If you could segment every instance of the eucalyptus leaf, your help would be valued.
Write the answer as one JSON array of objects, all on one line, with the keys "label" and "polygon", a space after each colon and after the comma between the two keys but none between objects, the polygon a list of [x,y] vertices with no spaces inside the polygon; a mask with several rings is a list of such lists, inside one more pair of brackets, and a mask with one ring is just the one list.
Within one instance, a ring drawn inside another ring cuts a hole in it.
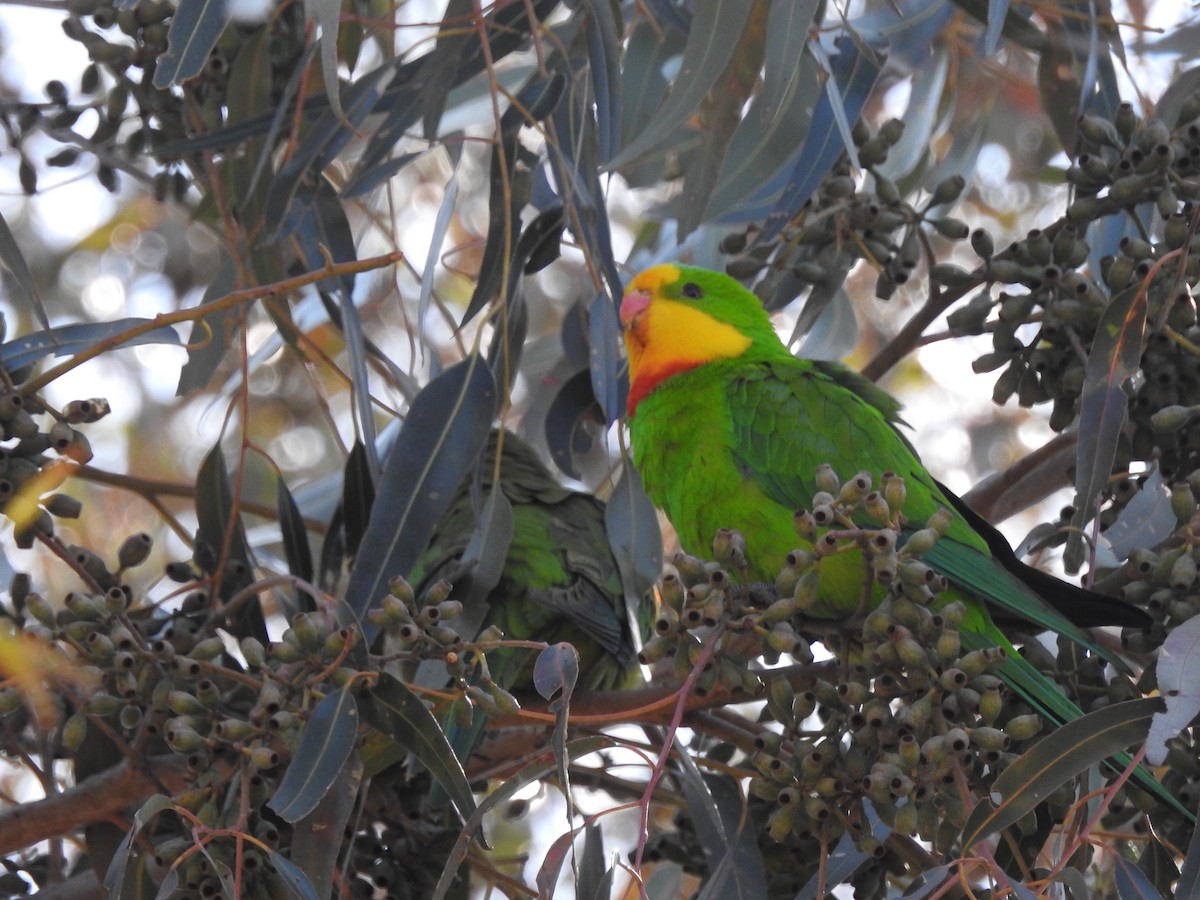
[{"label": "eucalyptus leaf", "polygon": [[153,86],[160,89],[179,84],[198,75],[207,62],[230,18],[228,0],[181,0],[173,13],[167,37],[168,51],[160,57],[154,70]]},{"label": "eucalyptus leaf", "polygon": [[5,218],[0,214],[0,261],[12,274],[14,279],[24,294],[30,309],[44,328],[49,329],[50,323],[43,300],[33,275]]},{"label": "eucalyptus leaf", "polygon": [[[301,580],[312,583],[314,576],[314,569],[311,548],[309,544],[307,529],[298,507],[284,480],[280,477],[276,482],[276,508],[278,512],[282,542],[290,573]],[[297,606],[302,612],[315,610],[315,601],[307,591],[296,590]]]},{"label": "eucalyptus leaf", "polygon": [[356,743],[359,724],[359,716],[354,694],[344,687],[325,695],[312,709],[302,731],[299,743],[276,792],[267,805],[286,821],[295,824],[312,813],[335,783]]},{"label": "eucalyptus leaf", "polygon": [[[417,695],[395,677],[385,673],[369,691],[363,705],[364,720],[373,728],[385,735],[398,747],[413,754],[430,773],[449,798],[462,820],[470,820],[476,809],[475,799],[462,767],[437,720]],[[367,760],[365,774],[370,777],[383,769]]]},{"label": "eucalyptus leaf", "polygon": [[1158,688],[1166,705],[1166,711],[1155,714],[1147,739],[1146,760],[1151,765],[1158,766],[1165,762],[1168,750],[1168,742],[1185,732],[1200,711],[1200,686],[1194,676],[1200,664],[1200,616],[1194,616],[1173,629],[1164,642],[1158,657],[1156,671]]},{"label": "eucalyptus leaf", "polygon": [[1135,285],[1118,294],[1104,309],[1087,359],[1082,397],[1080,401],[1079,432],[1088,438],[1077,443],[1075,494],[1071,524],[1064,553],[1064,563],[1068,572],[1077,572],[1083,561],[1083,526],[1092,516],[1096,499],[1107,485],[1127,411],[1128,398],[1122,386],[1139,370],[1147,308],[1147,294]]},{"label": "eucalyptus leaf", "polygon": [[[227,600],[253,583],[255,565],[245,533],[244,523],[234,502],[223,453],[218,442],[205,457],[197,474],[196,485],[196,508],[198,524],[195,555],[200,566],[207,572],[220,575],[220,595],[222,600]],[[236,637],[252,636],[265,644],[269,639],[259,597],[247,597],[233,613],[232,629]]]},{"label": "eucalyptus leaf", "polygon": [[1063,784],[1088,768],[1113,757],[1123,765],[1129,760],[1120,753],[1131,745],[1145,740],[1152,716],[1163,709],[1162,700],[1148,698],[1113,704],[1096,710],[1057,728],[1043,737],[1006,768],[994,782],[991,792],[1000,798],[998,802],[985,801],[978,804],[971,813],[963,829],[963,845],[967,848],[1017,822]]},{"label": "eucalyptus leaf", "polygon": [[364,622],[364,633],[370,642],[378,628],[365,622],[365,615],[382,597],[392,576],[409,574],[470,466],[481,454],[496,408],[496,388],[489,369],[478,356],[472,356],[439,375],[416,397],[384,467],[367,529],[352,568],[346,594],[347,603]]},{"label": "eucalyptus leaf", "polygon": [[677,130],[693,115],[728,64],[737,45],[737,37],[745,28],[751,5],[747,0],[710,0],[697,6],[683,54],[683,63],[675,79],[673,88],[653,117],[653,121],[630,141],[612,161],[611,165],[616,168],[631,162],[673,139]]},{"label": "eucalyptus leaf", "polygon": [[[0,345],[0,366],[8,370],[23,369],[50,355],[62,357],[92,350],[98,343],[119,338],[126,332],[152,324],[153,320],[141,318],[127,318],[104,322],[72,323],[32,333]],[[154,344],[181,345],[181,341],[173,327],[164,325],[120,341],[117,347],[127,347]]]}]

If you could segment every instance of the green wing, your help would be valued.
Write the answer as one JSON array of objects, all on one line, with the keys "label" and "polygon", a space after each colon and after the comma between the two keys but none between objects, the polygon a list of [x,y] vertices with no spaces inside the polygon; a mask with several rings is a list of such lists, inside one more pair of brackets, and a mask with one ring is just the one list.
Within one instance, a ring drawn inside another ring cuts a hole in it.
[{"label": "green wing", "polygon": [[[733,452],[740,466],[757,480],[775,501],[792,509],[807,507],[816,491],[814,472],[820,463],[832,463],[844,479],[862,469],[877,474],[888,470],[903,476],[908,486],[906,513],[913,521],[921,523],[947,502],[896,425],[900,422],[898,401],[840,364],[786,359],[743,366],[728,382],[728,399],[733,425]],[[964,525],[958,538],[983,549],[986,545]]]},{"label": "green wing", "polygon": [[729,397],[734,427],[734,453],[740,467],[756,480],[776,503],[798,509],[809,505],[816,488],[813,473],[819,464],[845,461],[839,474],[844,479],[863,469],[876,476],[888,470],[904,477],[908,494],[904,511],[911,529],[919,528],[941,507],[956,513],[945,535],[923,556],[925,562],[970,596],[983,600],[1010,616],[1068,637],[1120,667],[1120,659],[1097,645],[1093,639],[993,557],[988,538],[995,542],[999,535],[979,533],[963,515],[961,502],[949,495],[922,465],[911,445],[897,429],[900,405],[884,392],[839,364],[784,360],[751,366],[730,382]]},{"label": "green wing", "polygon": [[[573,643],[581,655],[582,686],[593,689],[612,688],[633,671],[634,653],[617,566],[604,530],[604,505],[593,496],[566,489],[555,480],[530,447],[514,435],[505,432],[500,462],[499,484],[513,511],[513,529],[499,581],[479,602],[485,603],[483,626],[498,625],[509,639]],[[478,519],[477,504],[480,493],[469,478],[460,488],[446,516],[440,522],[413,576],[418,597],[441,578],[457,584],[469,574],[463,558]],[[521,651],[499,654],[492,667],[492,676],[505,687],[527,687],[531,654]],[[492,433],[481,466],[483,490],[492,488],[497,436]]]}]

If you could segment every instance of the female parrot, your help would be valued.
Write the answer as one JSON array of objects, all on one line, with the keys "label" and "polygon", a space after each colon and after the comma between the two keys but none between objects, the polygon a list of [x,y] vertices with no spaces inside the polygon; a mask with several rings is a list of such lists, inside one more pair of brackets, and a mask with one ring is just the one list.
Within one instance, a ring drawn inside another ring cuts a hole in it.
[{"label": "female parrot", "polygon": [[[529,445],[510,432],[491,431],[481,465],[484,494],[493,487],[497,447],[500,443],[499,486],[512,511],[512,533],[497,581],[482,597],[471,596],[471,567],[464,560],[479,517],[472,495],[472,477],[467,477],[438,526],[411,579],[419,597],[443,578],[455,587],[449,597],[465,601],[465,618],[500,627],[506,639],[572,643],[580,656],[580,688],[595,690],[613,689],[640,679],[617,563],[612,554],[605,531],[605,505],[594,496],[566,489],[552,476]],[[505,650],[489,654],[490,674],[497,684],[507,689],[529,687],[534,654],[524,650]],[[471,610],[470,603],[483,603],[487,610]],[[639,619],[647,619],[648,610],[640,610]]]},{"label": "female parrot", "polygon": [[[812,505],[818,466],[826,462],[853,471],[902,475],[908,492],[903,510],[909,534],[944,507],[953,513],[950,525],[921,560],[947,578],[967,608],[959,630],[965,651],[1001,646],[1009,652],[998,675],[1032,707],[1059,724],[1083,715],[1073,702],[1015,651],[988,610],[1062,634],[1111,659],[1069,617],[1073,609],[1097,611],[1081,618],[1083,624],[1147,624],[1142,611],[1062,582],[1021,564],[999,535],[933,479],[899,430],[899,404],[882,390],[839,364],[798,359],[782,344],[758,299],[729,276],[697,268],[662,264],[638,275],[628,286],[620,310],[630,369],[628,417],[635,462],[650,498],[667,514],[685,551],[705,557],[719,528],[741,530],[746,542],[746,579],[773,583],[789,552],[802,544],[794,526],[794,511]],[[821,559],[818,599],[807,615],[830,619],[847,618],[859,609],[864,573],[861,553],[839,553]]]}]

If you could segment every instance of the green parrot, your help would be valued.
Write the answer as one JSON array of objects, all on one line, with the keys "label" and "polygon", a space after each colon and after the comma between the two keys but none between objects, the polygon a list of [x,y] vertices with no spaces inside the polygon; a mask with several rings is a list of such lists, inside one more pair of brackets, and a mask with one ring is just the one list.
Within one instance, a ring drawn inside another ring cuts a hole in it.
[{"label": "green parrot", "polygon": [[[634,685],[640,678],[619,572],[605,533],[605,504],[594,496],[566,489],[553,477],[529,445],[510,432],[492,431],[481,463],[482,491],[473,499],[473,478],[467,477],[434,532],[410,579],[419,597],[443,578],[455,587],[449,599],[464,599],[465,617],[501,628],[506,639],[572,643],[580,656],[580,689],[603,690]],[[470,609],[472,600],[464,557],[479,517],[477,504],[493,488],[497,446],[502,436],[498,483],[512,510],[512,534],[498,582],[485,596],[486,611]],[[492,680],[505,689],[525,689],[531,687],[534,652],[514,648],[487,654]],[[638,611],[638,622],[647,624],[652,611],[645,607]]]},{"label": "green parrot", "polygon": [[[1082,715],[1078,707],[1020,655],[994,622],[993,614],[1055,631],[1110,659],[1068,616],[1077,611],[1083,624],[1148,624],[1146,614],[1126,604],[1074,587],[1021,564],[1002,537],[931,476],[899,430],[899,404],[883,391],[842,365],[795,358],[780,340],[759,300],[729,276],[698,268],[662,264],[637,275],[627,289],[620,310],[629,362],[628,420],[635,462],[650,498],[667,514],[685,551],[706,558],[719,528],[737,528],[746,539],[746,579],[773,583],[789,552],[803,544],[794,526],[794,512],[813,503],[818,465],[829,462],[853,472],[896,473],[905,480],[905,538],[943,508],[953,513],[943,535],[921,559],[955,588],[946,593],[967,607],[959,630],[965,651],[1002,646],[1009,654],[997,674],[1033,708],[1060,725]],[[830,619],[846,618],[858,611],[863,585],[862,553],[837,553],[820,560],[819,594],[809,616]],[[1168,793],[1144,771],[1139,780],[1160,797]]]}]

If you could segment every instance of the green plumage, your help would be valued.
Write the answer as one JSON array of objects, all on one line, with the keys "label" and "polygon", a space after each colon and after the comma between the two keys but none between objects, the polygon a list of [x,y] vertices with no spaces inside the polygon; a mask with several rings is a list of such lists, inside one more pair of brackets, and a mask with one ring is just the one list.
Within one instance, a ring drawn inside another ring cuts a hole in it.
[{"label": "green plumage", "polygon": [[[498,582],[482,597],[473,596],[464,556],[479,519],[480,505],[494,483],[498,432],[492,431],[481,467],[482,480],[477,488],[468,477],[438,526],[411,579],[419,597],[441,578],[456,586],[451,597],[468,603],[464,619],[482,618],[482,626],[499,625],[507,639],[572,643],[580,655],[580,687],[593,690],[611,689],[635,681],[639,677],[618,569],[605,533],[604,504],[592,495],[569,490],[557,482],[528,445],[511,433],[504,432],[498,483],[512,510],[512,531]],[[497,683],[506,688],[528,688],[534,653],[523,650],[504,650],[489,654],[490,671]],[[486,610],[470,609],[473,603],[486,604]]]},{"label": "green plumage", "polygon": [[[967,512],[986,531],[982,535],[968,520],[961,505],[933,479],[897,428],[899,406],[893,398],[841,365],[794,358],[781,342],[757,299],[728,276],[700,269],[664,266],[641,275],[631,283],[621,310],[631,362],[630,428],[635,460],[650,498],[666,512],[687,552],[708,557],[718,528],[737,528],[746,537],[748,579],[773,583],[790,550],[805,546],[792,524],[795,510],[809,507],[819,489],[814,473],[822,463],[832,464],[843,479],[863,470],[877,478],[886,471],[903,476],[908,491],[904,511],[910,534],[942,507],[956,511],[951,524],[923,560],[956,586],[943,597],[963,600],[968,610],[960,627],[964,649],[1003,646],[1010,655],[997,674],[1039,712],[1060,723],[1079,717],[1082,711],[1015,651],[980,600],[1007,615],[1066,636],[1120,664],[1011,571],[1026,572],[991,528]],[[864,581],[863,557],[858,552],[837,554],[821,559],[819,599],[808,615],[836,620],[853,614],[860,605]],[[696,324],[693,309],[751,339],[747,346],[720,336],[705,346],[719,347],[709,358],[697,360],[691,348],[707,341],[705,321],[690,334],[676,326],[683,320]],[[1130,625],[1143,619],[1141,612],[1107,599],[1114,621]],[[1097,597],[1042,575],[1039,586],[1054,580],[1067,596]],[[1143,771],[1138,780],[1165,800],[1171,798]],[[1002,551],[996,559],[988,543]]]}]

